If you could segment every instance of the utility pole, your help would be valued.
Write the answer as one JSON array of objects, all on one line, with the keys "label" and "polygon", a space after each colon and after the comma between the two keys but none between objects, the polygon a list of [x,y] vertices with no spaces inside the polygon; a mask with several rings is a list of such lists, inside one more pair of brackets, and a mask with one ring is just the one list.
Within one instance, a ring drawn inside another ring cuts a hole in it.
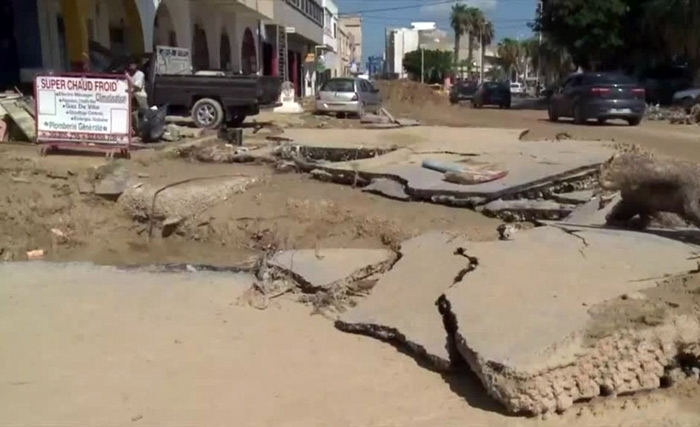
[{"label": "utility pole", "polygon": [[420,45],[421,53],[421,83],[424,83],[424,46],[422,45]]},{"label": "utility pole", "polygon": [[[536,92],[538,96],[539,94],[540,83],[542,64],[542,33],[541,28],[538,32],[538,61],[536,73]],[[538,0],[538,15],[540,19],[542,15],[543,0]]]}]

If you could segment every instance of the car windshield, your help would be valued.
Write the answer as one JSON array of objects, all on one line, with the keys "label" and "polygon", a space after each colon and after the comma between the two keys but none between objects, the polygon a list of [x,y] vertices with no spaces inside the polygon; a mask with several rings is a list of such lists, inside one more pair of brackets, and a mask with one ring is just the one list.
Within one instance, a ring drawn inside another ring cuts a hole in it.
[{"label": "car windshield", "polygon": [[355,92],[354,80],[350,79],[333,79],[328,81],[322,86],[321,91],[328,92]]},{"label": "car windshield", "polygon": [[636,80],[631,77],[627,76],[623,74],[611,73],[604,73],[600,74],[588,75],[584,78],[587,84],[636,84]]}]

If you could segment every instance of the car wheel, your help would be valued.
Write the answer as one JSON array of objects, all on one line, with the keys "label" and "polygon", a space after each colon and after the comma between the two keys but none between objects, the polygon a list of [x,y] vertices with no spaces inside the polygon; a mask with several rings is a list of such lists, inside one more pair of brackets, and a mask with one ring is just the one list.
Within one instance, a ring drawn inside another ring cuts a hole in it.
[{"label": "car wheel", "polygon": [[597,120],[598,124],[603,125],[605,124],[607,120],[604,118],[600,118],[598,119]]},{"label": "car wheel", "polygon": [[586,119],[583,114],[583,112],[580,106],[578,104],[574,106],[573,117],[575,125],[576,124],[585,124],[586,120]]},{"label": "car wheel", "polygon": [[627,121],[630,126],[638,126],[641,122],[641,117],[636,117],[634,118],[628,119]]},{"label": "car wheel", "polygon": [[504,104],[503,107],[505,109],[510,109],[511,105],[509,101],[508,103]]},{"label": "car wheel", "polygon": [[548,109],[548,117],[551,122],[557,122],[559,117],[558,117],[554,111],[553,107],[550,104],[550,106]]},{"label": "car wheel", "polygon": [[202,98],[195,103],[192,109],[192,118],[196,126],[200,128],[214,129],[219,127],[223,121],[224,117],[222,105],[217,100],[209,98]]}]

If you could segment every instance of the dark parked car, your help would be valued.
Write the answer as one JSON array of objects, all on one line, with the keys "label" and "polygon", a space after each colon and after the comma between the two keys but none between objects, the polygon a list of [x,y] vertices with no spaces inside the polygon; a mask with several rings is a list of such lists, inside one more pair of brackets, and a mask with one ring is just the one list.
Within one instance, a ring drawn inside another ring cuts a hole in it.
[{"label": "dark parked car", "polygon": [[610,119],[624,119],[632,126],[638,125],[641,121],[646,108],[645,97],[645,90],[632,78],[622,74],[614,73],[588,72],[570,75],[565,82],[552,96],[549,107],[549,119],[556,122],[559,117],[572,117],[577,124],[582,124],[591,119],[596,119],[600,124]]},{"label": "dark parked car", "polygon": [[451,87],[449,94],[449,99],[451,104],[456,104],[462,101],[471,101],[475,92],[476,92],[478,88],[478,84],[474,82],[459,82]]},{"label": "dark parked car", "polygon": [[494,105],[500,108],[510,108],[511,104],[511,97],[510,84],[508,83],[492,82],[485,82],[479,86],[472,99],[472,105],[476,108],[480,108],[487,105]]}]

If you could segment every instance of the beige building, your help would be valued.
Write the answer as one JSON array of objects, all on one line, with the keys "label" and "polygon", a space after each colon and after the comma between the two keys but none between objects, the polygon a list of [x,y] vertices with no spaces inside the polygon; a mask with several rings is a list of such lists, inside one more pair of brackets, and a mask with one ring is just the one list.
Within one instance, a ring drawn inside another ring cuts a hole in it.
[{"label": "beige building", "polygon": [[360,15],[348,15],[339,17],[339,23],[344,29],[349,38],[352,38],[350,61],[350,70],[353,74],[359,72],[362,59],[362,19]]},{"label": "beige building", "polygon": [[354,36],[341,24],[339,23],[337,33],[338,57],[339,59],[335,70],[334,71],[334,77],[343,77],[351,75],[350,68],[354,43]]}]

